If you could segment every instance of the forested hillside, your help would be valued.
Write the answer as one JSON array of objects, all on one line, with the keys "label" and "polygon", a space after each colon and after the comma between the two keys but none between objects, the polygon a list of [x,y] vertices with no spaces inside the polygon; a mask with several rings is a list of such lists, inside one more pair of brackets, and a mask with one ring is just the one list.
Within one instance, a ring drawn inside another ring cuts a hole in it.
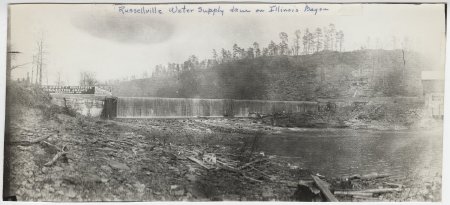
[{"label": "forested hillside", "polygon": [[[280,100],[313,100],[319,98],[366,97],[409,96],[417,96],[422,94],[420,76],[420,71],[426,69],[424,62],[417,53],[400,50],[360,50],[350,52],[324,51],[308,54],[295,56],[283,55],[248,58],[219,63],[210,63],[206,66],[185,66],[191,69],[182,69],[178,72],[167,73],[157,72],[151,77],[117,83],[113,87],[113,94],[119,96],[153,96],[157,97],[210,98],[255,99]],[[196,64],[196,58],[187,60],[185,64]]]}]

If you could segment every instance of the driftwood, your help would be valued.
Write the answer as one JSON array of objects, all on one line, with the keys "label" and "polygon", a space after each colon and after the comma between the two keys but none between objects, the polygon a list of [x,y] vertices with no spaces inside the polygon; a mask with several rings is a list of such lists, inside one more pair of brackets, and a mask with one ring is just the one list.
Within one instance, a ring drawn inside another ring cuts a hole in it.
[{"label": "driftwood", "polygon": [[60,150],[50,161],[43,165],[46,166],[51,166],[62,156],[68,153],[65,151],[66,145],[64,145]]},{"label": "driftwood", "polygon": [[385,178],[391,176],[387,174],[379,174],[375,173],[373,174],[369,174],[361,176],[361,179],[366,180],[371,180],[381,178]]},{"label": "driftwood", "polygon": [[47,135],[43,136],[33,139],[29,141],[11,141],[8,143],[12,144],[15,144],[23,146],[31,146],[33,144],[38,143],[48,138],[53,135]]},{"label": "driftwood", "polygon": [[377,201],[380,201],[380,199],[372,197],[360,196],[353,196],[353,198],[357,199],[361,199],[371,201],[375,201],[373,202]]},{"label": "driftwood", "polygon": [[249,167],[253,170],[254,170],[262,175],[272,181],[272,177],[264,172],[260,170],[255,168],[256,167],[250,166]]},{"label": "driftwood", "polygon": [[402,188],[404,186],[402,184],[398,184],[394,183],[384,182],[384,184],[385,184],[392,187]]},{"label": "driftwood", "polygon": [[221,168],[226,170],[229,171],[237,173],[241,175],[245,178],[255,182],[262,183],[262,181],[260,180],[255,179],[246,175],[245,174],[245,173],[239,170],[229,166],[225,164],[222,164]]},{"label": "driftwood", "polygon": [[289,187],[296,188],[297,188],[299,184],[298,182],[289,181],[285,180],[280,180],[277,182],[285,184]]},{"label": "driftwood", "polygon": [[208,170],[212,168],[206,165],[202,162],[199,160],[193,157],[187,157],[188,159],[198,164]]},{"label": "driftwood", "polygon": [[315,183],[327,201],[334,202],[338,202],[337,198],[333,195],[325,184],[319,177],[312,175],[311,176]]},{"label": "driftwood", "polygon": [[259,160],[255,160],[247,163],[238,168],[239,169],[241,170],[253,164],[263,161],[268,160],[266,159],[257,159]]},{"label": "driftwood", "polygon": [[357,196],[372,197],[373,195],[373,193],[368,193],[357,191],[335,191],[334,193],[335,195],[348,196]]},{"label": "driftwood", "polygon": [[63,155],[67,153],[64,152],[58,152],[52,159],[52,160],[43,165],[46,166],[51,166]]},{"label": "driftwood", "polygon": [[383,193],[396,192],[402,191],[402,189],[400,188],[382,188],[380,189],[375,189],[359,190],[362,192],[368,193],[379,194]]},{"label": "driftwood", "polygon": [[362,175],[356,174],[349,177],[347,178],[350,180],[360,179],[363,180],[372,180],[382,178],[390,177],[392,175],[384,174],[372,173],[370,174]]},{"label": "driftwood", "polygon": [[[50,137],[52,135],[47,135],[43,136],[33,139],[29,141],[31,145],[32,144],[37,143],[46,139]],[[58,136],[56,134],[53,135]]]}]

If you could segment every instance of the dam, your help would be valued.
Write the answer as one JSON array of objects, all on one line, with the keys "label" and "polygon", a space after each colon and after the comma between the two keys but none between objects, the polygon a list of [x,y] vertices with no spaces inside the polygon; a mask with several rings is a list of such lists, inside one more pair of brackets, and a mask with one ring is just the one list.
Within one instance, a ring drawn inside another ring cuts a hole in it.
[{"label": "dam", "polygon": [[115,106],[115,117],[120,118],[180,118],[203,117],[248,117],[254,114],[292,113],[315,113],[318,109],[318,102],[296,101],[278,101],[256,100],[244,100],[222,99],[206,99],[184,98],[170,98],[148,97],[118,97]]}]

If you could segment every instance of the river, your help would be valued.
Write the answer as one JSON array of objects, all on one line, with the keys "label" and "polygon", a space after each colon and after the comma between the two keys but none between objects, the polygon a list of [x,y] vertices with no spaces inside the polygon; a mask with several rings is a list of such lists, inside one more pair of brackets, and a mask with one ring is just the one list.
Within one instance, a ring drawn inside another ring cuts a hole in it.
[{"label": "river", "polygon": [[278,134],[267,135],[260,138],[258,142],[258,148],[266,154],[274,155],[288,159],[294,165],[312,170],[325,176],[334,177],[347,176],[353,174],[368,174],[374,172],[401,177],[420,174],[431,175],[441,172],[442,162],[442,129],[430,130],[426,131],[420,130],[393,131],[356,130],[350,129],[299,129],[301,130],[288,131]]}]

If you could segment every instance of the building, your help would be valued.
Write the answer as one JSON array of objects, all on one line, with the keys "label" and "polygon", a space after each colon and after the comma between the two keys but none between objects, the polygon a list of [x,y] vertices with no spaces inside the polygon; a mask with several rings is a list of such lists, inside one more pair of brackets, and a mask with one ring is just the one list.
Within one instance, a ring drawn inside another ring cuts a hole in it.
[{"label": "building", "polygon": [[444,107],[444,86],[445,82],[444,77],[444,73],[436,71],[422,71],[421,76],[422,83],[423,87],[423,94],[425,102],[425,106],[429,115],[435,118],[443,119]]}]

